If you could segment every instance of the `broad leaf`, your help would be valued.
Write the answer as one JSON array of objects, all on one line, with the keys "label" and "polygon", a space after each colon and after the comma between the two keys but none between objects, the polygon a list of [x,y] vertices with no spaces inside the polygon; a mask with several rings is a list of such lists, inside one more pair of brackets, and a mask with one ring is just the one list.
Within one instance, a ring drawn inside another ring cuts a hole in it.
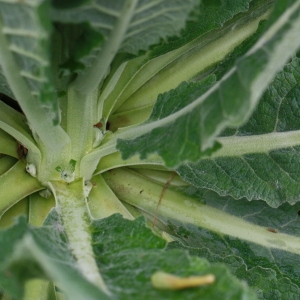
[{"label": "broad leaf", "polygon": [[[285,202],[293,204],[300,200],[300,174],[297,167],[300,159],[299,139],[300,119],[299,111],[300,101],[300,75],[299,71],[300,59],[296,57],[277,74],[274,80],[265,93],[253,115],[245,125],[235,129],[225,131],[219,141],[224,144],[223,153],[217,152],[212,159],[204,159],[195,164],[182,165],[177,170],[183,179],[196,186],[213,190],[222,195],[229,195],[235,198],[245,197],[249,200],[266,200],[270,206],[276,207]],[[234,141],[238,142],[240,138],[240,144],[244,144],[244,151],[240,153]],[[225,140],[234,151],[230,154],[226,151]]]},{"label": "broad leaf", "polygon": [[[114,299],[129,299],[138,298],[142,295],[144,299],[164,299],[168,298],[177,299],[196,299],[200,298],[205,299],[255,299],[255,295],[246,285],[242,284],[234,277],[228,271],[222,264],[211,265],[204,259],[191,257],[182,251],[164,251],[165,241],[154,235],[151,230],[144,227],[144,222],[141,217],[135,221],[128,221],[117,215],[98,221],[94,225],[94,250],[103,276],[112,294],[111,298],[104,295],[94,286],[86,281],[81,275],[76,267],[76,262],[70,253],[61,221],[53,211],[43,228],[35,228],[27,225],[23,218],[19,219],[17,224],[6,231],[0,232],[1,250],[0,262],[1,274],[0,288],[17,299],[21,299],[24,281],[33,278],[45,278],[59,282],[59,286],[70,299]],[[151,275],[156,271],[162,271],[184,277],[195,275],[215,274],[216,280],[214,284],[192,289],[188,289],[181,291],[163,291],[155,289],[151,283]]]},{"label": "broad leaf", "polygon": [[[114,64],[101,98],[107,97],[106,93],[111,92],[105,102],[104,110],[106,114],[107,106],[114,104],[113,114],[109,119],[112,129],[142,122],[148,118],[152,108],[157,99],[157,95],[176,87],[183,81],[189,80],[194,77],[199,78],[205,76],[215,68],[215,64],[224,58],[232,49],[255,31],[259,19],[264,17],[271,5],[262,5],[259,0],[254,2],[245,13],[239,14],[245,11],[249,1],[234,2],[234,9],[232,1],[223,1],[222,5],[212,8],[209,3],[201,3],[199,10],[193,10],[194,20],[188,22],[186,28],[177,36],[148,52],[143,56],[123,64],[115,71],[114,66],[119,64],[118,59]],[[236,30],[237,19],[232,16],[238,14],[238,24],[246,30]],[[214,19],[216,23],[208,25],[207,21]],[[120,76],[119,80],[115,83],[115,77]],[[217,27],[221,30],[211,30]]]},{"label": "broad leaf", "polygon": [[[300,27],[299,11],[300,4],[297,0],[293,6],[286,10],[278,20],[274,22],[249,51],[235,63],[234,67],[229,70],[221,80],[205,93],[176,113],[154,122],[147,122],[142,125],[129,129],[119,136],[124,139],[118,141],[117,147],[122,153],[124,159],[128,158],[136,153],[140,154],[141,158],[145,157],[154,152],[158,153],[164,160],[168,167],[174,167],[186,161],[194,161],[198,159],[209,151],[218,149],[214,139],[227,126],[237,126],[245,122],[255,107],[264,91],[278,70],[294,52],[299,46],[299,41],[295,36]],[[181,140],[181,148],[176,144],[166,142],[166,140],[172,141]],[[161,110],[161,103],[157,103],[157,109]],[[133,139],[129,138],[139,135],[141,136]],[[155,145],[155,151],[152,147],[147,145]],[[176,89],[170,93],[176,94]]]},{"label": "broad leaf", "polygon": [[[149,46],[158,42],[168,36],[176,34],[184,27],[187,18],[191,10],[198,2],[198,0],[180,1],[171,2],[165,1],[152,1],[148,0],[142,1],[117,1],[111,2],[103,0],[95,0],[72,9],[66,9],[60,10],[56,8],[53,12],[53,20],[62,23],[89,23],[92,29],[102,35],[105,41],[104,43],[99,43],[99,37],[95,40],[94,47],[90,47],[91,52],[79,61],[88,68],[84,75],[80,72],[81,76],[75,80],[75,87],[84,94],[93,91],[102,82],[109,72],[110,65],[117,53],[127,53],[135,55],[144,50],[148,50]],[[71,48],[72,42],[66,41],[67,48]],[[70,53],[68,61],[73,58],[74,53]],[[93,37],[88,43],[92,44]],[[72,64],[76,67],[76,62]],[[62,24],[61,29],[65,26]]]},{"label": "broad leaf", "polygon": [[[206,203],[206,205],[214,207],[226,214],[240,218],[252,224],[259,225],[265,232],[264,237],[270,241],[271,246],[267,247],[261,243],[260,233],[257,235],[257,239],[255,243],[235,237],[234,230],[232,231],[232,235],[225,235],[217,230],[213,231],[188,224],[178,223],[170,221],[169,226],[180,238],[181,242],[175,242],[168,245],[169,249],[178,248],[188,250],[190,254],[206,257],[210,262],[221,262],[226,264],[238,278],[245,280],[256,292],[259,299],[280,299],[284,300],[297,299],[300,293],[299,269],[298,264],[300,253],[299,243],[298,245],[300,223],[299,212],[300,207],[299,204],[292,206],[285,204],[276,209],[269,207],[264,201],[253,202],[249,202],[245,199],[237,201],[229,197],[222,198],[215,193],[202,191],[196,191],[197,197],[201,197]],[[278,249],[278,246],[286,241],[295,238],[295,245],[286,251]],[[248,232],[242,233],[243,229],[239,228],[239,233],[246,236],[252,233]],[[191,188],[188,193],[191,194]]]},{"label": "broad leaf", "polygon": [[271,208],[264,201],[249,202],[245,199],[237,201],[229,197],[221,197],[213,192],[189,186],[175,187],[164,189],[165,184],[153,178],[150,182],[146,171],[139,173],[125,168],[121,168],[104,173],[103,176],[107,183],[120,199],[136,207],[141,211],[147,211],[147,216],[154,216],[157,220],[156,224],[169,234],[177,236],[178,240],[169,244],[167,249],[176,248],[186,249],[192,254],[207,258],[212,262],[221,262],[229,265],[236,276],[246,281],[255,290],[260,299],[274,299],[278,293],[278,299],[297,299],[300,291],[299,271],[300,241],[299,231],[300,221],[299,215],[300,203],[292,206],[286,203],[278,208]]},{"label": "broad leaf", "polygon": [[23,291],[23,286],[26,280],[33,278],[44,278],[56,281],[60,283],[60,287],[70,299],[110,299],[97,288],[86,280],[78,271],[76,267],[76,262],[71,254],[65,239],[63,227],[58,216],[54,213],[49,217],[47,226],[40,228],[36,228],[29,226],[23,218],[20,218],[17,223],[6,231],[0,231],[0,239],[1,245],[0,254],[0,289],[4,291],[16,299],[22,299]]},{"label": "broad leaf", "polygon": [[159,42],[160,40],[178,33],[184,26],[188,15],[198,2],[197,0],[181,1],[176,0],[171,2],[165,1],[153,1],[149,0],[135,1],[135,8],[133,12],[130,16],[126,16],[126,1],[119,0],[111,2],[103,0],[94,0],[83,4],[81,6],[69,9],[55,9],[52,16],[54,20],[64,23],[80,23],[87,22],[91,24],[93,28],[102,33],[105,38],[109,40],[114,28],[118,22],[122,22],[122,19],[129,18],[130,21],[125,29],[125,34],[122,40],[118,51],[127,53],[136,54],[142,50],[148,50],[149,46]]},{"label": "broad leaf", "polygon": [[[151,56],[156,56],[175,49],[200,36],[215,29],[223,27],[225,22],[227,22],[233,18],[237,14],[249,11],[254,10],[258,7],[263,3],[262,1],[236,0],[228,0],[220,2],[214,1],[201,1],[200,5],[192,11],[191,17],[189,19],[184,29],[181,31],[180,36],[175,36],[168,39],[168,43],[161,45],[157,47],[152,51]],[[263,4],[268,6],[268,3]]]},{"label": "broad leaf", "polygon": [[[56,101],[55,92],[52,81],[52,75],[50,69],[50,45],[49,41],[50,35],[50,22],[48,14],[49,10],[48,1],[37,0],[31,1],[23,1],[18,4],[7,1],[0,1],[0,17],[3,23],[2,31],[8,44],[9,49],[13,55],[18,69],[9,71],[13,72],[17,72],[26,83],[29,90],[33,97],[38,98],[45,108],[53,110],[57,113],[58,105]],[[14,88],[10,90],[3,78],[1,85],[5,86],[0,90],[10,96],[17,97],[14,95]],[[0,68],[0,79],[3,73]],[[0,59],[7,60],[6,56]]]},{"label": "broad leaf", "polygon": [[[101,220],[95,222],[94,247],[97,259],[99,259],[99,267],[108,286],[119,299],[203,299],[256,299],[253,293],[244,285],[239,283],[235,278],[231,277],[224,266],[220,265],[211,265],[205,260],[199,258],[187,256],[183,251],[164,251],[165,241],[154,235],[150,229],[144,227],[144,219],[140,218],[134,221],[127,220],[118,215],[115,215],[109,218]],[[179,291],[162,291],[154,288],[151,283],[151,275],[157,271],[163,271],[181,276],[202,275],[211,273],[216,276],[216,281],[214,284],[196,288]]]}]

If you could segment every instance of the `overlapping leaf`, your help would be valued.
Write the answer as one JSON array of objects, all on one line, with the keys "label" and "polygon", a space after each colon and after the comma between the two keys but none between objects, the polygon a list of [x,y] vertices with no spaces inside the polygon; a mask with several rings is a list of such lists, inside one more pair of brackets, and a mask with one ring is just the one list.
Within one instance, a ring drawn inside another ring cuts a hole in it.
[{"label": "overlapping leaf", "polygon": [[4,231],[0,231],[0,241],[1,245],[0,252],[0,289],[16,299],[22,299],[24,282],[31,278],[43,278],[56,281],[60,283],[60,287],[70,299],[100,299],[110,299],[92,284],[85,280],[76,267],[76,262],[69,250],[64,232],[63,227],[57,214],[53,213],[47,221],[48,225],[41,228],[35,228],[28,225],[24,218],[20,218],[14,226]]},{"label": "overlapping leaf", "polygon": [[[120,60],[116,59],[111,72],[106,82],[106,86],[103,92],[103,96],[110,90],[110,94],[104,104],[104,115],[109,114],[107,106],[110,108],[117,100],[117,103],[114,108],[114,113],[117,116],[112,116],[109,121],[112,127],[123,127],[128,124],[124,122],[123,126],[114,126],[114,121],[116,118],[128,120],[133,112],[126,112],[138,107],[149,106],[154,106],[158,92],[164,92],[170,90],[164,79],[160,79],[161,71],[166,68],[171,69],[177,66],[181,58],[186,63],[185,58],[188,52],[194,52],[196,47],[203,47],[212,40],[217,32],[212,32],[212,29],[230,26],[230,21],[236,14],[250,10],[246,12],[253,15],[256,8],[254,4],[249,8],[249,1],[245,0],[233,2],[230,0],[214,6],[209,2],[202,2],[193,10],[191,20],[188,21],[185,28],[180,33],[180,35],[169,38],[167,42],[163,41],[158,45],[144,55],[127,63],[125,69],[123,64],[116,72],[115,67],[119,65]],[[189,72],[182,72],[185,76],[179,83],[184,80],[188,80],[201,70],[192,70],[190,67]],[[113,75],[118,72],[122,69],[122,74],[117,82],[112,81]],[[199,45],[194,42],[210,30],[211,32],[202,41]],[[165,55],[159,64],[157,60],[154,64],[152,60],[166,53],[171,52],[167,55]],[[144,90],[150,83],[149,90],[153,90],[157,91],[156,95],[152,98],[152,93]],[[178,83],[173,76],[172,87],[176,87]],[[187,47],[178,48],[188,43]],[[175,56],[173,49],[178,49]],[[174,72],[177,76],[179,72]],[[128,117],[127,113],[131,114]]]},{"label": "overlapping leaf", "polygon": [[[17,71],[26,82],[32,95],[40,99],[44,106],[52,109],[57,110],[57,105],[54,92],[55,90],[52,84],[52,75],[50,69],[50,49],[49,45],[50,35],[50,23],[48,14],[49,10],[48,1],[38,0],[23,1],[16,5],[16,3],[7,1],[0,1],[0,14],[3,24],[3,32],[9,44],[9,49],[13,54],[19,69]],[[13,96],[6,82],[2,80],[1,85],[3,85],[1,91],[10,96]],[[0,79],[2,73],[0,68]]]},{"label": "overlapping leaf", "polygon": [[[142,0],[138,1],[133,15],[131,16],[131,20],[121,45],[119,51],[133,54],[137,54],[141,50],[147,50],[149,46],[159,42],[161,38],[177,34],[184,26],[189,13],[198,2],[197,0],[181,1],[177,0],[172,2],[166,1]],[[60,22],[78,23],[89,22],[93,28],[102,33],[108,39],[117,21],[122,18],[122,13],[125,2],[120,0],[116,1],[93,0],[81,6],[70,9],[66,9],[62,10],[56,9],[53,14],[53,19]]]},{"label": "overlapping leaf", "polygon": [[[231,277],[223,266],[219,265],[210,265],[204,260],[199,258],[188,256],[183,252],[179,251],[164,251],[165,241],[152,234],[150,229],[144,227],[144,220],[140,218],[134,221],[127,220],[118,215],[115,215],[109,218],[95,222],[94,244],[94,248],[104,279],[108,286],[119,299],[198,299],[235,299],[255,299],[254,295],[244,284],[239,284],[235,278]],[[162,271],[167,272],[181,276],[187,276],[212,273],[217,277],[215,284],[181,291],[163,291],[153,288],[150,279],[152,274],[157,271]]]},{"label": "overlapping leaf", "polygon": [[[246,240],[249,232],[244,232],[245,240],[236,238],[234,235],[226,235],[215,232],[189,224],[175,224],[170,221],[170,226],[174,231],[181,238],[181,242],[176,242],[169,244],[169,249],[178,248],[183,248],[188,250],[191,254],[206,258],[212,262],[222,262],[226,264],[238,278],[245,280],[256,292],[259,299],[265,300],[274,299],[289,300],[298,298],[300,294],[299,265],[300,248],[295,247],[291,252],[277,249],[279,243],[278,235],[285,234],[292,237],[299,238],[300,219],[299,216],[299,204],[292,206],[285,204],[276,209],[269,207],[264,201],[253,202],[249,202],[245,199],[237,201],[229,197],[222,198],[215,193],[202,191],[198,190],[194,195],[201,198],[208,205],[249,222],[261,226],[265,231],[265,237],[273,242],[274,247],[266,247],[260,244],[258,236],[257,243],[251,243]],[[193,193],[189,188],[189,194]]]},{"label": "overlapping leaf", "polygon": [[[86,281],[76,269],[76,262],[69,251],[63,227],[57,215],[53,211],[43,228],[35,228],[28,226],[23,218],[19,219],[17,224],[6,231],[0,232],[1,248],[0,274],[1,278],[0,288],[17,299],[21,299],[24,281],[30,278],[45,278],[56,281],[67,296],[72,299],[112,299],[116,298],[121,299],[154,299],[165,299],[169,297],[173,299],[198,299],[200,295],[202,299],[255,299],[254,293],[246,286],[233,277],[223,265],[210,265],[206,260],[188,256],[185,252],[177,251],[164,252],[165,241],[155,236],[150,229],[145,228],[143,219],[139,219],[133,222],[116,215],[95,223],[94,238],[94,250],[104,278],[113,295],[109,298],[104,295],[94,286]],[[153,273],[159,270],[169,272],[182,276],[198,275],[211,273],[216,276],[216,281],[213,285],[182,291],[161,291],[153,288],[150,278]]]},{"label": "overlapping leaf", "polygon": [[[300,26],[299,13],[298,14],[300,4],[298,1],[283,13],[281,17],[270,26],[266,32],[244,56],[237,60],[235,66],[228,71],[225,76],[208,91],[177,112],[154,122],[149,121],[142,125],[128,130],[127,136],[140,136],[129,140],[124,132],[124,139],[118,141],[117,147],[125,159],[137,153],[143,158],[156,151],[164,160],[167,166],[174,167],[186,161],[195,161],[205,154],[210,150],[216,150],[215,138],[226,126],[236,126],[242,124],[248,118],[258,102],[260,97],[271,81],[277,70],[284,65],[286,61],[293,52],[288,50],[299,48],[299,42],[295,35]],[[162,102],[160,101],[155,109],[162,111]],[[294,45],[290,44],[292,38],[297,40]],[[172,141],[181,141],[181,147]],[[172,98],[166,93],[164,98]],[[170,95],[176,94],[176,88]],[[173,106],[172,100],[167,106]],[[155,145],[155,149],[150,145]],[[177,89],[180,90],[180,85]]]},{"label": "overlapping leaf", "polygon": [[[285,202],[293,204],[300,200],[300,175],[298,168],[300,157],[300,150],[299,146],[295,145],[297,141],[290,145],[287,142],[284,148],[283,146],[276,148],[276,142],[274,147],[271,151],[263,152],[259,151],[241,155],[226,157],[217,157],[200,161],[195,164],[189,164],[180,166],[178,170],[179,174],[187,181],[198,187],[208,188],[217,192],[221,195],[230,195],[236,198],[246,197],[250,200],[257,200],[262,199],[267,201],[269,205],[276,207]],[[222,136],[232,137],[232,140],[244,136],[261,137],[260,143],[267,143],[267,140],[264,141],[264,134],[277,133],[283,134],[296,133],[300,128],[299,100],[300,98],[300,71],[299,73],[300,61],[296,56],[282,71],[278,73],[273,82],[268,88],[253,115],[247,123],[239,128],[225,131]]]},{"label": "overlapping leaf", "polygon": [[[156,56],[175,49],[200,36],[206,33],[215,29],[223,27],[224,23],[225,23],[232,19],[237,14],[257,9],[263,2],[260,0],[251,1],[247,0],[227,0],[222,2],[214,1],[201,1],[198,9],[193,10],[192,14],[189,21],[187,23],[185,28],[181,31],[180,36],[175,36],[170,38],[166,44],[163,44],[157,47],[152,51],[151,56]],[[263,3],[263,7],[264,5],[268,6],[272,1]]]}]

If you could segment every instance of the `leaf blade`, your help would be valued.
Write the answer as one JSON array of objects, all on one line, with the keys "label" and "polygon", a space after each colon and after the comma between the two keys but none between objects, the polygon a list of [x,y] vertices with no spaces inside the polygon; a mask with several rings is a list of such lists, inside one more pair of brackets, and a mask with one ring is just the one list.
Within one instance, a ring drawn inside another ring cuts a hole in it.
[{"label": "leaf blade", "polygon": [[[216,84],[212,88],[186,107],[172,115],[152,123],[146,123],[136,128],[128,130],[127,135],[124,131],[123,140],[118,140],[117,147],[123,154],[124,159],[128,158],[135,153],[139,153],[143,157],[153,152],[153,149],[147,150],[142,146],[146,143],[151,144],[156,143],[157,152],[163,157],[167,166],[173,167],[185,161],[199,159],[204,151],[214,147],[214,138],[227,126],[236,126],[244,122],[250,115],[264,90],[268,85],[272,78],[276,73],[277,69],[281,67],[293,52],[287,53],[290,46],[288,41],[296,32],[295,27],[291,26],[291,28],[284,23],[290,15],[296,17],[295,22],[296,27],[300,25],[299,19],[293,13],[295,8],[299,9],[299,2],[295,2],[294,7],[289,9],[274,23],[245,56],[236,61],[236,65]],[[169,140],[181,139],[187,146],[187,150],[189,143],[193,144],[193,140],[195,136],[199,139],[198,144],[200,149],[196,152],[195,150],[187,153],[184,158],[173,155],[172,162],[170,154],[177,153],[178,149],[175,147],[171,149],[169,144],[164,144],[166,133],[167,131]],[[184,129],[175,133],[170,132],[171,126],[181,127]],[[279,36],[274,43],[273,36],[278,33],[284,39],[279,42]],[[142,135],[135,139],[130,140],[130,136],[138,135]],[[298,42],[295,42],[294,49],[299,47]],[[198,120],[198,124],[196,124],[190,120]],[[194,132],[190,136],[184,132]],[[281,55],[285,53],[285,58]],[[159,140],[159,136],[164,137]]]}]

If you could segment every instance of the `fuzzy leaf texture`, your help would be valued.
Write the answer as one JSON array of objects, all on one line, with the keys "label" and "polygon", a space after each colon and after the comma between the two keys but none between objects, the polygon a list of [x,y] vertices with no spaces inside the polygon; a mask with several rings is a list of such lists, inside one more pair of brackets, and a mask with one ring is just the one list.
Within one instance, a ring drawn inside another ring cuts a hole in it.
[{"label": "fuzzy leaf texture", "polygon": [[[1,29],[7,41],[9,49],[13,55],[18,69],[13,71],[19,73],[27,85],[32,96],[39,99],[43,107],[52,110],[57,113],[58,106],[57,105],[55,91],[53,84],[50,66],[50,34],[51,26],[49,16],[49,8],[48,1],[37,0],[31,1],[23,1],[18,4],[10,1],[0,1],[0,19],[3,24]],[[0,92],[4,93],[14,98],[16,97],[10,89],[9,85],[6,80],[0,65]],[[4,61],[7,58],[3,57]]]},{"label": "fuzzy leaf texture", "polygon": [[[156,121],[151,118],[144,124],[128,130],[127,136],[140,136],[129,140],[124,132],[124,138],[118,141],[117,147],[121,152],[124,159],[138,153],[142,159],[153,153],[158,153],[163,159],[168,167],[175,167],[187,161],[195,161],[207,154],[218,149],[218,144],[215,139],[227,126],[237,126],[245,122],[250,116],[264,91],[268,86],[278,69],[282,67],[288,59],[296,50],[300,44],[297,33],[300,28],[300,2],[296,1],[293,5],[283,12],[281,16],[272,23],[261,37],[245,55],[236,61],[235,65],[214,85],[200,97],[195,92],[194,100],[191,104],[190,94],[187,98],[182,98],[186,106],[175,113],[164,118],[163,108],[173,106],[171,101],[165,106],[163,101],[158,101],[154,110],[160,111],[162,116],[158,115]],[[162,98],[176,99],[176,95],[180,94],[181,85],[177,88],[163,95]],[[197,83],[190,82],[189,87],[191,91]],[[180,141],[180,146],[176,143],[166,143],[166,141]],[[293,38],[294,42],[290,43]]]},{"label": "fuzzy leaf texture", "polygon": [[[179,167],[178,172],[183,179],[196,186],[213,190],[222,195],[229,195],[237,199],[245,197],[249,200],[265,200],[270,206],[277,207],[285,202],[295,205],[300,199],[299,181],[300,175],[298,170],[299,158],[299,131],[300,121],[299,110],[300,88],[299,58],[295,57],[282,71],[277,74],[273,82],[268,88],[253,115],[247,123],[239,128],[225,131],[219,141],[225,140],[232,145],[244,136],[244,151],[239,153],[237,148],[231,153],[225,151],[220,157],[217,152],[215,158],[202,160],[195,164],[187,164]],[[255,149],[252,144],[256,144]]]},{"label": "fuzzy leaf texture", "polygon": [[[177,34],[184,26],[189,13],[198,2],[197,0],[181,1],[172,1],[172,3],[167,1],[140,0],[138,1],[122,43],[118,52],[123,52],[132,54],[136,54],[142,50],[148,50],[149,46],[159,42],[161,38],[165,38]],[[119,0],[111,2],[103,0],[93,0],[76,7],[69,9],[55,9],[53,12],[53,20],[65,23],[80,23],[87,22],[91,24],[92,28],[98,31],[107,39],[108,39],[116,22],[122,17],[122,10],[126,1]]]},{"label": "fuzzy leaf texture", "polygon": [[[37,228],[27,225],[24,218],[20,218],[14,226],[0,233],[1,249],[1,259],[0,263],[1,273],[0,288],[17,299],[22,299],[23,289],[23,283],[30,278],[44,278],[60,282],[60,287],[70,299],[131,299],[143,296],[143,299],[165,299],[169,297],[173,299],[196,299],[200,298],[207,299],[256,299],[254,293],[246,286],[233,277],[223,265],[212,265],[204,259],[189,256],[182,250],[165,251],[165,241],[153,234],[150,229],[146,228],[142,218],[132,221],[128,221],[117,215],[95,222],[93,238],[95,254],[105,280],[113,295],[109,297],[83,278],[76,268],[76,262],[69,252],[65,234],[63,230],[63,226],[56,212],[52,211],[43,227]],[[150,279],[151,275],[158,270],[162,270],[182,276],[199,275],[211,273],[216,276],[216,282],[212,285],[181,291],[161,291],[153,288]]]},{"label": "fuzzy leaf texture", "polygon": [[1,254],[0,269],[0,290],[4,291],[16,299],[22,299],[24,284],[26,280],[33,278],[41,278],[60,282],[60,287],[70,299],[75,299],[89,297],[89,299],[109,299],[97,288],[86,280],[78,271],[76,267],[76,262],[73,257],[68,248],[62,225],[57,215],[54,211],[49,217],[48,222],[48,226],[37,228],[28,225],[23,217],[19,218],[16,224],[5,231],[0,231]]},{"label": "fuzzy leaf texture", "polygon": [[[103,273],[103,276],[106,282],[118,299],[132,299],[136,298],[151,299],[200,299],[241,299],[256,299],[253,293],[244,285],[240,283],[231,276],[221,264],[211,265],[204,259],[188,256],[184,252],[170,251],[165,252],[165,241],[154,235],[151,230],[145,227],[143,217],[133,221],[124,220],[121,216],[115,215],[108,219],[100,220],[95,222],[94,244],[94,250],[99,260],[99,266]],[[215,284],[192,289],[188,289],[180,291],[161,291],[156,289],[151,285],[150,278],[153,273],[161,270],[184,277],[193,275],[213,273],[217,277]],[[114,233],[107,236],[107,232]]]},{"label": "fuzzy leaf texture", "polygon": [[[212,263],[218,262],[225,263],[237,277],[247,282],[256,292],[258,299],[264,300],[275,299],[285,300],[298,299],[300,292],[300,287],[298,262],[300,253],[299,244],[299,229],[300,225],[299,208],[299,203],[293,206],[286,203],[275,209],[270,207],[263,201],[249,202],[245,199],[237,201],[229,197],[220,197],[214,192],[194,189],[190,187],[185,190],[189,195],[193,195],[205,202],[207,207],[224,212],[224,219],[220,221],[232,225],[231,230],[224,234],[222,227],[210,230],[205,225],[201,228],[194,225],[169,220],[169,226],[180,238],[180,242],[169,243],[169,249],[179,248],[188,250],[190,254],[205,257]],[[237,226],[236,221],[242,219],[248,223],[247,229]],[[252,230],[256,238],[251,242],[249,238],[252,234]],[[289,243],[290,247],[283,250]]]}]

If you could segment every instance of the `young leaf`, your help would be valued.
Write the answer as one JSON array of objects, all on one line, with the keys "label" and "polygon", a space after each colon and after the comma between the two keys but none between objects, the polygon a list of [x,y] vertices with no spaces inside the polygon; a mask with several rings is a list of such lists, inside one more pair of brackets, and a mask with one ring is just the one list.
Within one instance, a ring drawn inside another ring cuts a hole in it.
[{"label": "young leaf", "polygon": [[[238,60],[235,65],[223,78],[208,91],[184,108],[172,115],[154,122],[147,122],[142,125],[128,129],[121,134],[117,146],[125,159],[138,152],[142,158],[156,151],[164,160],[167,166],[174,167],[186,161],[194,161],[210,151],[217,149],[214,139],[226,126],[237,126],[243,123],[248,118],[258,102],[262,94],[278,70],[294,52],[299,46],[299,41],[296,37],[296,33],[300,28],[300,20],[299,16],[300,2],[297,1],[282,14],[268,29],[246,55]],[[177,143],[173,148],[172,144],[166,143],[166,140],[180,140],[182,144],[179,149]],[[154,145],[156,150],[151,146],[148,149],[148,145]],[[158,110],[162,104],[157,103]],[[129,138],[140,135],[133,139]],[[195,144],[195,136],[197,139]]]},{"label": "young leaf", "polygon": [[[245,197],[249,200],[265,200],[269,205],[276,207],[287,201],[292,205],[300,200],[298,162],[300,158],[299,153],[299,140],[300,118],[299,112],[300,78],[299,68],[300,64],[300,59],[295,57],[276,77],[263,96],[255,112],[246,124],[236,129],[226,130],[218,140],[224,146],[221,151],[215,153],[213,159],[204,159],[195,164],[188,164],[180,166],[177,170],[184,180],[198,187],[214,190],[221,195],[229,195],[235,198]],[[231,152],[226,151],[230,146]]]}]

